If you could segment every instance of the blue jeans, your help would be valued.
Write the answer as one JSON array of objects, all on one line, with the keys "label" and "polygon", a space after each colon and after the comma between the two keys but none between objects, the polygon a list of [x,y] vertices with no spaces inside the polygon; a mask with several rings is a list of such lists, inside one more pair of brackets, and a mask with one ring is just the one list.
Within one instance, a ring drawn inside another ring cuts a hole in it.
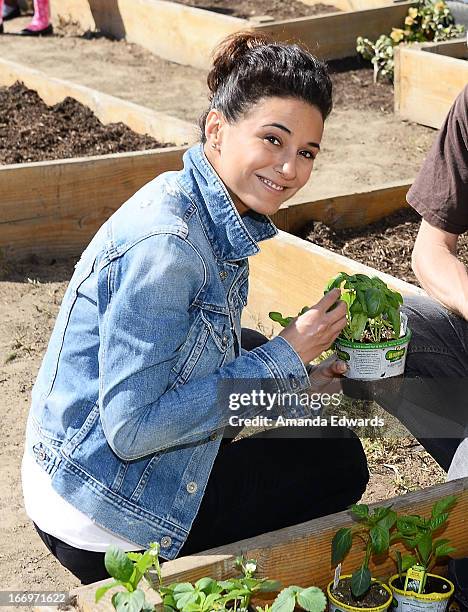
[{"label": "blue jeans", "polygon": [[403,310],[408,316],[408,324],[413,334],[409,347],[404,379],[382,381],[376,385],[373,397],[379,404],[403,423],[442,467],[446,472],[454,461],[448,477],[460,477],[468,474],[467,426],[468,422],[468,322],[449,311],[431,298],[415,296],[406,298]]}]

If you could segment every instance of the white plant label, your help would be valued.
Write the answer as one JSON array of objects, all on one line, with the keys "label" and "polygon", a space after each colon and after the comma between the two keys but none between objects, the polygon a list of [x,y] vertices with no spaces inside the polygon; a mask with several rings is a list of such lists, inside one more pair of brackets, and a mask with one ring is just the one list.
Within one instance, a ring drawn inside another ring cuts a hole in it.
[{"label": "white plant label", "polygon": [[333,590],[334,589],[336,589],[338,585],[340,579],[341,571],[341,567],[342,567],[341,563],[339,563],[336,568],[334,574]]}]

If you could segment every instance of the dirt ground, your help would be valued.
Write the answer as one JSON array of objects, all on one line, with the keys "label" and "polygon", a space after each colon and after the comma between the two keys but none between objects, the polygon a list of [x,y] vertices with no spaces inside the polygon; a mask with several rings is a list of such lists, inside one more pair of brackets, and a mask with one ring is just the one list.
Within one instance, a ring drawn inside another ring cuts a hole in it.
[{"label": "dirt ground", "polygon": [[[323,247],[370,266],[408,282],[419,285],[417,280],[411,268],[411,254],[420,223],[420,216],[412,209],[406,208],[363,228],[352,228],[341,230],[334,230],[320,222],[316,222],[310,227],[306,227],[301,235],[316,244]],[[468,235],[461,235],[458,244],[458,257],[468,266]]]},{"label": "dirt ground", "polygon": [[[375,88],[372,83],[372,70],[368,68],[350,72],[347,76],[340,72],[334,76],[335,108],[326,123],[321,152],[317,158],[311,180],[305,190],[314,198],[343,194],[393,181],[411,179],[416,173],[435,134],[434,130],[415,124],[402,121],[392,113],[392,88],[382,84]],[[68,35],[80,31],[68,26],[58,30],[68,36],[36,39],[5,35],[1,39],[3,57],[41,70],[52,76],[68,79],[195,123],[208,105],[205,71],[165,61],[134,45],[119,41]],[[28,23],[25,18],[4,24],[7,32],[17,31]]]},{"label": "dirt ground", "polygon": [[[39,262],[32,260],[23,264],[1,262],[0,306],[0,383],[3,412],[1,423],[0,472],[3,488],[0,504],[2,519],[0,527],[0,584],[2,589],[69,589],[78,586],[78,581],[58,564],[48,552],[32,528],[22,506],[19,468],[23,449],[23,435],[31,389],[55,319],[61,299],[75,262]],[[391,89],[382,90],[382,97],[373,98],[371,70],[355,70],[347,76],[335,75],[337,105],[327,124],[323,145],[313,176],[314,196],[319,197],[347,192],[395,180],[410,179],[416,172],[434,136],[433,130],[401,121],[391,113]],[[2,57],[43,70],[51,75],[72,80],[194,122],[207,105],[205,72],[165,62],[134,46],[97,37],[62,37],[31,39],[6,35],[2,37]],[[391,441],[365,441],[371,469],[371,481],[365,496],[365,501],[375,501],[444,480],[444,474],[413,440],[409,439],[393,447]],[[16,31],[27,24],[27,18],[6,24],[6,32]]]}]

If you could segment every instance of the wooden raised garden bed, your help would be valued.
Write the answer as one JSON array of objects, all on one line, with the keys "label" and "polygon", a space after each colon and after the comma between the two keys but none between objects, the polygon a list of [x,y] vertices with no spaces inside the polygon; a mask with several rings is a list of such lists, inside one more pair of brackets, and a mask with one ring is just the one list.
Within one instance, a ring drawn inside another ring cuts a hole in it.
[{"label": "wooden raised garden bed", "polygon": [[[396,3],[386,0],[329,0],[342,12],[278,21],[267,20],[261,23],[188,6],[165,0],[121,0],[117,2],[109,0],[51,0],[52,17],[77,21],[84,29],[99,30],[105,33],[140,45],[163,58],[199,68],[209,68],[212,49],[227,35],[240,30],[268,31],[278,40],[300,40],[319,56],[326,59],[338,59],[356,54],[356,37],[360,35],[375,39],[383,32],[402,25],[408,9],[414,2],[405,1]],[[314,4],[314,0],[307,0],[305,4]]]},{"label": "wooden raised garden bed", "polygon": [[[2,196],[0,211],[0,249],[4,256],[22,257],[32,254],[61,256],[79,253],[98,228],[118,207],[144,184],[162,172],[181,168],[185,145],[132,153],[123,153],[50,161],[0,166],[0,189]],[[170,142],[181,145],[193,142],[196,138],[196,129],[192,124],[73,83],[49,77],[42,72],[0,59],[0,86],[9,86],[19,81],[38,92],[39,96],[49,105],[55,104],[70,96],[90,108],[103,123],[122,122],[138,133],[151,135],[160,142]]]},{"label": "wooden raised garden bed", "polygon": [[[165,563],[162,570],[165,583],[188,581],[192,582],[204,576],[210,576],[219,581],[236,575],[233,568],[235,558],[239,553],[258,560],[258,576],[277,579],[285,586],[293,584],[305,587],[315,585],[324,589],[333,576],[330,560],[331,541],[337,529],[353,525],[348,513],[342,512],[225,546]],[[387,500],[384,505],[392,505],[393,509],[410,514],[428,515],[434,502],[454,493],[459,499],[452,512],[443,538],[449,538],[456,549],[456,557],[468,556],[468,531],[466,523],[468,514],[468,477]],[[76,608],[82,612],[107,612],[113,610],[109,592],[98,604],[94,603],[95,589],[109,581],[100,582],[73,590],[76,597]],[[374,576],[385,579],[395,572],[394,562],[388,557],[379,560],[378,566],[371,562],[370,568]],[[356,546],[343,562],[342,575],[354,570],[362,559],[362,552]],[[161,610],[159,597],[147,585],[142,583],[142,588],[147,595],[147,600]],[[36,608],[36,611],[52,612],[52,608]],[[440,574],[444,573],[444,568],[437,568]]]},{"label": "wooden raised garden bed", "polygon": [[437,43],[427,43],[420,46],[408,47],[400,46],[396,48],[395,63],[395,110],[402,118],[435,128],[440,128],[450,108],[456,97],[468,82],[468,49],[465,39]]}]

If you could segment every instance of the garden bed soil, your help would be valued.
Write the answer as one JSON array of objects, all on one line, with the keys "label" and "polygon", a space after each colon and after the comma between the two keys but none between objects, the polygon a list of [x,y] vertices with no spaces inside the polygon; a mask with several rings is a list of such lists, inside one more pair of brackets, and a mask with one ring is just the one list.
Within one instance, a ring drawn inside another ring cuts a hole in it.
[{"label": "garden bed soil", "polygon": [[376,608],[386,603],[391,595],[383,588],[381,584],[377,582],[373,582],[365,595],[359,598],[354,597],[351,591],[351,578],[341,578],[335,590],[331,588],[331,592],[336,599],[342,603],[357,608]]},{"label": "garden bed soil", "polygon": [[340,11],[337,7],[328,4],[320,3],[313,5],[308,5],[298,0],[289,0],[286,2],[283,0],[238,0],[234,3],[230,0],[172,0],[178,3],[198,8],[212,11],[236,17],[247,19],[259,16],[268,16],[272,17],[277,21],[317,15]]},{"label": "garden bed soil", "polygon": [[121,122],[107,125],[103,125],[90,109],[70,97],[53,106],[47,106],[35,91],[27,88],[21,83],[17,82],[12,87],[0,87],[0,164],[11,164],[96,155],[151,149],[172,146],[167,143],[161,143],[149,136],[137,134]]},{"label": "garden bed soil", "polygon": [[[417,172],[435,135],[434,130],[402,121],[393,115],[393,90],[392,85],[381,83],[374,87],[371,64],[353,60],[330,62],[334,87],[334,109],[327,121],[322,142],[322,150],[315,163],[311,181],[306,188],[308,197],[315,199],[347,193],[392,181],[410,180]],[[4,35],[2,39],[3,57],[42,70],[51,76],[69,80],[179,118],[195,124],[208,104],[205,71],[165,61],[134,45],[121,41],[111,41],[97,34],[85,34],[72,24],[63,24],[56,27],[60,35],[38,39]],[[6,31],[14,31],[27,25],[26,20],[17,19],[5,23]]]},{"label": "garden bed soil", "polygon": [[[419,215],[411,208],[405,208],[385,218],[361,228],[354,228],[335,230],[320,222],[314,222],[312,226],[305,227],[302,236],[313,243],[355,260],[418,286],[419,284],[411,268],[411,255],[421,219]],[[468,234],[460,236],[458,243],[458,257],[468,266]]]}]

